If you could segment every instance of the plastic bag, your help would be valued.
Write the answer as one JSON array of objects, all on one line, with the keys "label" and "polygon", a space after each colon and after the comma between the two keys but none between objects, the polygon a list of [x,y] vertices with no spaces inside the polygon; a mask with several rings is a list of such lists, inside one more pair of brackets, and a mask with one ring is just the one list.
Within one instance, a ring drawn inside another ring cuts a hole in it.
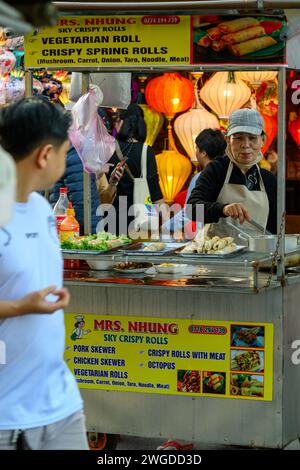
[{"label": "plastic bag", "polygon": [[6,82],[6,98],[5,96],[6,103],[20,99],[24,97],[25,93],[25,84],[23,80],[20,80],[12,76],[10,76],[8,82]]},{"label": "plastic bag", "polygon": [[97,109],[101,102],[102,94],[98,87],[91,86],[90,91],[79,99],[72,109],[73,121],[69,134],[70,141],[75,148],[83,164],[85,171],[91,173],[97,173],[102,171],[105,164],[109,161],[115,150],[115,139],[110,135],[98,114]]},{"label": "plastic bag", "polygon": [[0,48],[0,73],[2,77],[8,76],[8,75],[12,70],[14,67],[16,62],[16,58],[12,52],[8,50],[2,48],[1,50]]},{"label": "plastic bag", "polygon": [[[113,72],[109,73],[91,73],[90,76],[91,83],[100,87],[104,96],[103,102],[101,104],[102,107],[116,107],[120,109],[127,109],[127,108],[131,101],[131,73],[120,73]],[[82,95],[82,74],[78,72],[73,72],[71,78],[71,84],[70,101],[77,101]]]}]

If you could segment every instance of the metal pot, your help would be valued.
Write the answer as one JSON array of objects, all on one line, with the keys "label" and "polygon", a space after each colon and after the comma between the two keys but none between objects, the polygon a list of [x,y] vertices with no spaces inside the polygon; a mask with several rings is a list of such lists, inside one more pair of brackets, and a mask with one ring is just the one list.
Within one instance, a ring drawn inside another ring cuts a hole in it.
[{"label": "metal pot", "polygon": [[[248,245],[248,249],[251,251],[270,253],[276,251],[277,239],[278,239],[277,235],[255,235],[247,238],[245,235],[240,233],[238,236],[242,240]],[[299,247],[300,239],[299,241],[300,235],[298,234],[289,234],[285,236],[285,252],[291,251],[296,249]]]}]

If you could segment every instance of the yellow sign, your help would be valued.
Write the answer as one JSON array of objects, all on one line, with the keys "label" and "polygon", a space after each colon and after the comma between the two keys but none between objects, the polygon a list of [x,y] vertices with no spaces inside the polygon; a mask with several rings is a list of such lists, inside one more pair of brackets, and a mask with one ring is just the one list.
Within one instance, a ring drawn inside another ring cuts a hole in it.
[{"label": "yellow sign", "polygon": [[61,17],[55,27],[41,27],[25,37],[25,68],[47,68],[80,67],[91,68],[95,67],[128,66],[148,67],[154,65],[171,65],[190,64],[190,16],[166,15],[154,16],[147,15],[143,16],[87,16]]},{"label": "yellow sign", "polygon": [[66,346],[65,359],[81,388],[141,392],[180,395],[185,395],[262,400],[272,400],[273,366],[273,325],[269,323],[250,323],[190,320],[163,318],[111,316],[86,314],[82,315],[66,314]]}]

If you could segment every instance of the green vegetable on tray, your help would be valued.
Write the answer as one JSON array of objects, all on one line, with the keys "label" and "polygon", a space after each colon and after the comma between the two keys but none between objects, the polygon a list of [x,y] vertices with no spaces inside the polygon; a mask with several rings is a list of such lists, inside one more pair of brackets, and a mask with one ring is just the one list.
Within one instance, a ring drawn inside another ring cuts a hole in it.
[{"label": "green vegetable on tray", "polygon": [[103,251],[107,251],[113,248],[119,247],[132,242],[132,240],[125,235],[117,236],[112,234],[108,232],[103,231],[96,234],[87,236],[79,237],[71,241],[65,241],[61,243],[61,248],[65,250],[82,250]]}]

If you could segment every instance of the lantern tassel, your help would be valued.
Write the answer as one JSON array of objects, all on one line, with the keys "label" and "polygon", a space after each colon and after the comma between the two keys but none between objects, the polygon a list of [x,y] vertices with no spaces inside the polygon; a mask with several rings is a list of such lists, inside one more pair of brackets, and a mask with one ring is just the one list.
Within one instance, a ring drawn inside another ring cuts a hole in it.
[{"label": "lantern tassel", "polygon": [[167,118],[168,120],[168,128],[167,126],[168,132],[168,148],[169,150],[173,150],[179,153],[177,148],[175,142],[172,131],[172,126],[169,118]]}]

